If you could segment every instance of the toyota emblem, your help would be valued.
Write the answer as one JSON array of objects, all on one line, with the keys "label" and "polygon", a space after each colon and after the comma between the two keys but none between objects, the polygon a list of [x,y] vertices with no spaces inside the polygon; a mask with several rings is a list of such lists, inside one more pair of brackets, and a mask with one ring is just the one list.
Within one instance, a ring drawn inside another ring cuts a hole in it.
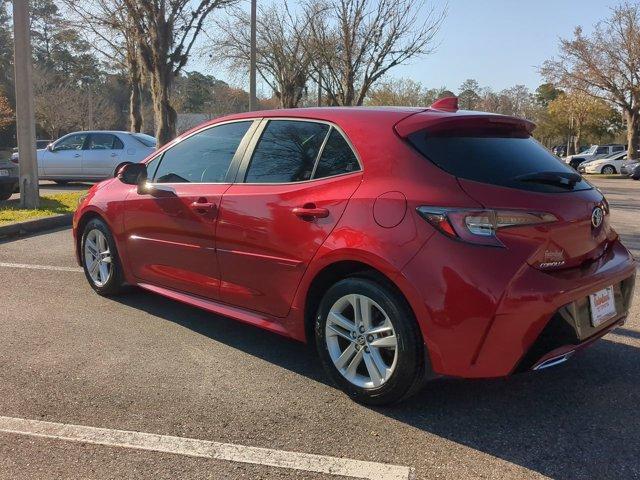
[{"label": "toyota emblem", "polygon": [[594,229],[600,227],[603,221],[604,214],[603,210],[600,206],[596,206],[598,207],[595,207],[592,213],[591,220],[592,225]]}]

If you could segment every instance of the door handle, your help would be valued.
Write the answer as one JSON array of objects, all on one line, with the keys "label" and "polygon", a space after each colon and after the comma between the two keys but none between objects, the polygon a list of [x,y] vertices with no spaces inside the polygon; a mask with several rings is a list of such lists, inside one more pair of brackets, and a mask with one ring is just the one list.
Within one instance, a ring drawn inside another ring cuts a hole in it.
[{"label": "door handle", "polygon": [[195,201],[190,204],[190,208],[196,213],[200,215],[206,215],[211,213],[215,213],[217,207],[215,203],[211,203],[206,201]]},{"label": "door handle", "polygon": [[112,157],[116,157],[119,155],[116,153],[111,153],[110,157],[111,156]]},{"label": "door handle", "polygon": [[293,214],[303,219],[304,220],[318,218],[325,218],[329,216],[329,210],[324,208],[317,208],[314,204],[310,204],[302,207],[295,207],[293,210]]},{"label": "door handle", "polygon": [[75,152],[74,157],[76,157],[76,158],[81,156],[81,154],[77,153],[76,154]]}]

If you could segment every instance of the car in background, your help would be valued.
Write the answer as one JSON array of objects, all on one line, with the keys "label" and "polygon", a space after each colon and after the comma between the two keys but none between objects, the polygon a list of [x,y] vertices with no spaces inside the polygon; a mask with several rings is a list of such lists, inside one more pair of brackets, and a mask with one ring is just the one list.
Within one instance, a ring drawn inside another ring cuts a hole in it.
[{"label": "car in background", "polygon": [[130,284],[316,346],[320,362],[334,382],[355,400],[376,405],[395,402],[417,391],[424,381],[440,375],[473,378],[499,377],[558,365],[626,320],[633,292],[636,263],[611,226],[609,206],[602,193],[531,137],[535,125],[521,118],[458,110],[455,97],[438,100],[430,109],[340,108],[295,109],[249,112],[220,118],[183,135],[141,163],[126,164],[115,177],[91,188],[73,215],[74,251],[91,287],[100,295],[117,295]]},{"label": "car in background", "polygon": [[585,150],[578,154],[569,156],[564,158],[565,163],[569,164],[572,168],[577,169],[580,164],[586,161],[593,160],[605,157],[614,153],[619,153],[625,151],[626,147],[620,144],[609,144],[605,145],[592,145],[589,149]]},{"label": "car in background", "polygon": [[640,163],[636,163],[629,167],[628,166],[629,171],[628,176],[634,180],[640,180]]},{"label": "car in background", "polygon": [[603,174],[610,175],[620,173],[623,164],[627,157],[627,151],[613,153],[606,157],[599,159],[584,162],[579,165],[577,169],[579,173],[596,174]]},{"label": "car in background", "polygon": [[566,156],[567,152],[567,146],[565,145],[557,145],[551,148],[551,150],[553,154],[561,158]]},{"label": "car in background", "polygon": [[[43,139],[39,139],[41,140],[36,140],[36,150],[41,150],[46,148],[51,142],[51,140]],[[11,157],[11,161],[16,164],[20,163],[19,162],[19,154],[18,147],[14,147],[13,150]]]},{"label": "car in background", "polygon": [[8,200],[18,187],[19,177],[19,170],[17,165],[13,163],[8,159],[0,159],[0,201]]},{"label": "car in background", "polygon": [[140,162],[156,150],[156,138],[145,134],[120,131],[82,131],[68,134],[48,145],[46,149],[38,150],[38,171],[40,180],[51,180],[62,184],[72,181],[100,181],[115,176],[120,168],[125,164]]},{"label": "car in background", "polygon": [[630,176],[637,165],[640,164],[640,159],[628,159],[623,162],[620,168],[620,173],[623,175],[628,175]]}]

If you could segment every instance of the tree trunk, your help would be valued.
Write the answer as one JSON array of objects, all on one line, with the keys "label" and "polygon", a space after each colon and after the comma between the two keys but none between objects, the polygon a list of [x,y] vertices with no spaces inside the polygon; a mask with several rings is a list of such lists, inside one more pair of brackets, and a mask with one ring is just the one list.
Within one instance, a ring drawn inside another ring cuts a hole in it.
[{"label": "tree trunk", "polygon": [[581,126],[577,126],[574,138],[574,154],[578,154],[580,152],[581,138]]},{"label": "tree trunk", "polygon": [[171,105],[169,95],[171,86],[173,79],[173,74],[165,63],[157,66],[152,73],[151,86],[151,90],[156,130],[156,137],[159,148],[173,139],[176,135],[176,126],[177,114]]},{"label": "tree trunk", "polygon": [[141,132],[143,123],[142,108],[142,76],[140,66],[138,60],[132,57],[129,61],[130,103],[129,101],[130,113],[130,130],[134,132]]},{"label": "tree trunk", "polygon": [[637,110],[625,111],[627,123],[627,133],[628,151],[627,158],[634,159],[638,158],[638,152],[640,137],[639,131],[638,130],[640,126],[640,112]]}]

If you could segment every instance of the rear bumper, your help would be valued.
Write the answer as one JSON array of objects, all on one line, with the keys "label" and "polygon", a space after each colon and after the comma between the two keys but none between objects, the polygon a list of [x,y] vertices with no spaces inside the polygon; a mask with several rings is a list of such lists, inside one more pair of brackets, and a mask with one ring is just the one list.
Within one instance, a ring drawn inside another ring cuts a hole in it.
[{"label": "rear bumper", "polygon": [[[442,260],[434,253],[440,251],[439,237],[434,237],[435,243],[417,255],[403,271],[403,275],[419,292],[420,304],[414,306],[435,373],[443,375],[470,378],[503,377],[519,371],[535,368],[542,362],[587,346],[626,318],[630,305],[636,268],[636,262],[624,246],[616,239],[603,256],[586,267],[556,272],[543,272],[527,265],[510,271],[505,250],[476,249],[471,257],[468,252]],[[588,295],[611,286],[620,286],[616,291],[616,316],[594,330],[590,325]],[[553,341],[545,342],[548,326]],[[566,325],[556,324],[559,317],[565,320]],[[468,249],[465,245],[459,244],[455,250]],[[566,318],[573,318],[574,324],[567,323]],[[552,328],[559,328],[562,334]]]},{"label": "rear bumper", "polygon": [[520,361],[515,372],[521,372],[545,368],[564,361],[574,353],[587,347],[606,334],[624,323],[631,304],[635,281],[635,274],[614,286],[615,300],[617,315],[597,328],[592,327],[590,320],[590,308],[587,296],[562,307],[554,314],[527,352]]},{"label": "rear bumper", "polygon": [[0,176],[0,192],[4,193],[7,192],[13,192],[18,185],[19,181],[19,177],[14,175],[8,176]]}]

